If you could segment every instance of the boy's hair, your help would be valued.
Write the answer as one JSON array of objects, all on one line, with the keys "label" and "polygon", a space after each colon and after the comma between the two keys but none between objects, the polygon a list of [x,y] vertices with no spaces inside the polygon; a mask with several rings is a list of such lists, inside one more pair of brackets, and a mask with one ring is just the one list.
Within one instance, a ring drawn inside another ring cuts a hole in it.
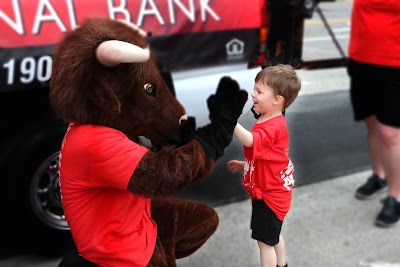
[{"label": "boy's hair", "polygon": [[255,81],[256,83],[261,81],[265,86],[265,84],[273,89],[276,95],[281,95],[284,99],[284,103],[283,110],[287,109],[294,101],[298,95],[301,87],[301,81],[297,74],[292,66],[288,65],[278,64],[278,65],[267,67],[261,70],[256,76]]}]

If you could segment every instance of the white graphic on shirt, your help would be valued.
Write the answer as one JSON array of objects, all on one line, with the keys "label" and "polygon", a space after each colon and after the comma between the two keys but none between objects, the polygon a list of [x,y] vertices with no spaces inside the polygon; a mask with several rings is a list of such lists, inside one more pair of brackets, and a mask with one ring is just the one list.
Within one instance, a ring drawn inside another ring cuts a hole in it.
[{"label": "white graphic on shirt", "polygon": [[294,168],[293,164],[289,158],[288,166],[286,167],[281,171],[280,172],[281,178],[284,182],[283,186],[289,191],[291,190],[291,186],[293,187],[295,181],[293,176]]},{"label": "white graphic on shirt", "polygon": [[[255,184],[256,183],[252,182],[252,175],[254,171],[254,160],[251,161],[245,160],[244,170],[243,179],[243,183],[245,187],[251,186],[249,187],[254,188]],[[249,172],[249,178],[246,182],[245,178],[248,172]]]},{"label": "white graphic on shirt", "polygon": [[[289,157],[288,162],[288,164],[284,169],[280,171],[280,178],[283,182],[283,186],[287,191],[291,191],[292,187],[293,187],[295,182],[293,173],[294,171],[294,166],[292,162]],[[253,180],[253,175],[255,171],[255,167],[254,160],[249,161],[246,158],[244,166],[244,171],[242,180],[243,186],[250,189],[254,189],[255,185],[255,183]],[[286,154],[288,154],[288,150],[286,150]]]},{"label": "white graphic on shirt", "polygon": [[59,181],[60,193],[61,201],[62,203],[62,199],[61,184],[61,173],[60,169],[61,167],[62,151],[66,142],[66,139],[67,135],[69,132],[73,123],[70,123],[67,129],[63,139],[62,142],[60,151],[59,156],[59,169],[58,173],[59,177]]}]

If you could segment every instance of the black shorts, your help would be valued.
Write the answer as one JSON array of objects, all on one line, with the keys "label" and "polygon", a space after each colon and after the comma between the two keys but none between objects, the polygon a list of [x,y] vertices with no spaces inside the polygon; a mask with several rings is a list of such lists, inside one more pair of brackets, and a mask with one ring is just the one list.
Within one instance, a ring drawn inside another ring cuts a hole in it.
[{"label": "black shorts", "polygon": [[348,73],[350,77],[350,95],[354,118],[357,121],[363,120],[373,115],[377,116],[377,120],[383,124],[394,127],[400,127],[400,67],[388,67],[363,63],[350,59],[348,67]]},{"label": "black shorts", "polygon": [[263,200],[254,199],[252,203],[253,210],[252,211],[251,225],[252,233],[252,238],[256,240],[260,241],[270,246],[273,246],[279,243],[279,238],[283,222],[277,218],[273,211],[269,208]]}]

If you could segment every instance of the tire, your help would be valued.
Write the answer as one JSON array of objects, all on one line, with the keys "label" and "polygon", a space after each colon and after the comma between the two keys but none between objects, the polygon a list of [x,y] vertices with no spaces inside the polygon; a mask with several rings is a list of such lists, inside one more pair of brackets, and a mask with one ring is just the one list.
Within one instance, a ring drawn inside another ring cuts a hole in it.
[{"label": "tire", "polygon": [[13,211],[14,214],[17,239],[35,252],[47,256],[60,256],[63,252],[71,243],[71,235],[63,212],[59,187],[58,163],[60,146],[66,129],[66,125],[57,125],[59,126],[45,127],[29,135],[29,139],[20,148],[17,153],[14,168],[16,170],[14,180],[14,199],[15,207]]}]

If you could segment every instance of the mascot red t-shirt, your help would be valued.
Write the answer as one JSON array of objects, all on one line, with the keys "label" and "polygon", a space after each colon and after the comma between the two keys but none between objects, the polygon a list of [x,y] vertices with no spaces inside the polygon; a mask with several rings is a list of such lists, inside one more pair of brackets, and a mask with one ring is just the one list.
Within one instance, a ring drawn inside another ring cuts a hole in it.
[{"label": "mascot red t-shirt", "polygon": [[289,140],[285,117],[281,115],[263,122],[255,124],[251,132],[253,136],[253,147],[244,147],[245,161],[243,181],[243,185],[247,191],[251,194],[251,199],[263,199],[268,206],[275,214],[279,220],[283,221],[290,207],[292,194],[292,188],[294,184],[294,178],[293,174],[294,168],[292,163],[288,155],[289,147]]},{"label": "mascot red t-shirt", "polygon": [[155,247],[157,233],[156,223],[151,219],[150,208],[150,200],[142,196],[133,194],[127,191],[127,185],[137,165],[148,149],[133,142],[120,131],[107,127],[91,125],[81,125],[72,123],[69,127],[63,141],[60,159],[60,182],[62,199],[64,211],[79,252],[84,258],[101,266],[147,266]]}]

